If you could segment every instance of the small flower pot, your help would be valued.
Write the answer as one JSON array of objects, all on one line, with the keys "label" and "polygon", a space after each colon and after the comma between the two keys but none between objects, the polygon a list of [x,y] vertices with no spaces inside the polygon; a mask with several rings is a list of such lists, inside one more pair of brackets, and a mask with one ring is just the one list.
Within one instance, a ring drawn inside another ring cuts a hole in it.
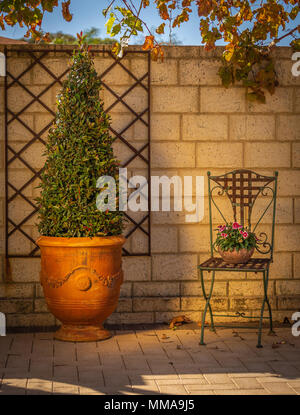
[{"label": "small flower pot", "polygon": [[253,254],[254,252],[254,247],[250,250],[248,250],[244,248],[237,251],[235,249],[231,252],[230,250],[226,251],[221,250],[218,246],[218,251],[222,258],[226,263],[232,264],[247,263]]}]

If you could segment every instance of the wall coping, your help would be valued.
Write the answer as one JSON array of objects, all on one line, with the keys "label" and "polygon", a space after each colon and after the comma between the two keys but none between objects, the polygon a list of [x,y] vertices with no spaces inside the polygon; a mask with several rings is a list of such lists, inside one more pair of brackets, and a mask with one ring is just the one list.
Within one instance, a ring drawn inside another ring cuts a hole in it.
[{"label": "wall coping", "polygon": [[[206,51],[204,46],[188,46],[184,45],[174,46],[166,46],[162,46],[165,52],[165,57],[170,58],[217,58],[221,57],[224,50],[225,50],[224,46],[217,46],[213,51]],[[15,44],[13,45],[0,45],[0,51],[4,51],[5,47],[7,51],[26,51],[31,50],[38,51],[49,50],[54,52],[59,51],[68,51],[77,46],[69,45],[55,45],[51,44],[47,45],[31,44]],[[277,58],[285,58],[290,59],[293,52],[291,46],[277,46],[272,50],[272,55]],[[107,51],[111,50],[111,45],[91,45],[91,50],[97,52]],[[142,49],[142,45],[131,45],[126,49],[130,52],[139,52],[143,53]]]}]

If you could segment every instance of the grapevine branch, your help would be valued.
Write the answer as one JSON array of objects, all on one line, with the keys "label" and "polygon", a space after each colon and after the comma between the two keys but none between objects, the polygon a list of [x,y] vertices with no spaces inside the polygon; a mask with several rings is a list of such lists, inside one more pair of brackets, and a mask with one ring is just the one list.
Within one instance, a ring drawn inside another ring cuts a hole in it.
[{"label": "grapevine branch", "polygon": [[298,25],[287,33],[282,36],[279,38],[274,39],[268,46],[268,51],[269,51],[278,43],[285,38],[292,35],[296,30],[300,31],[300,25]]}]

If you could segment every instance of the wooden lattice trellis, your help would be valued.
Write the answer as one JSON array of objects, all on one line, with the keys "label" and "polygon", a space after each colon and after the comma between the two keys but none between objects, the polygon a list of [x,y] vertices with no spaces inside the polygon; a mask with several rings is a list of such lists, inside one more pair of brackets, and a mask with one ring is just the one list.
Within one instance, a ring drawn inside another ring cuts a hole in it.
[{"label": "wooden lattice trellis", "polygon": [[[72,55],[72,48],[55,49],[51,47],[40,49],[33,46],[22,48],[18,47],[5,49],[6,62],[5,95],[5,162],[6,178],[5,182],[6,194],[6,257],[34,257],[39,256],[39,249],[35,242],[35,237],[26,229],[36,215],[38,210],[33,198],[28,197],[26,190],[39,179],[43,168],[35,168],[27,157],[23,156],[30,151],[31,146],[37,143],[45,144],[45,134],[51,125],[55,116],[54,109],[42,99],[55,85],[62,85],[63,79],[69,70],[68,66],[58,75],[48,67],[45,58],[49,58],[49,54],[55,52],[56,56],[62,53]],[[111,131],[119,141],[129,149],[129,157],[125,160],[121,160],[121,167],[129,167],[134,160],[139,159],[146,165],[148,185],[150,194],[150,58],[148,52],[138,51],[126,51],[122,59],[116,58],[110,51],[103,48],[96,47],[91,50],[96,55],[108,57],[111,61],[108,67],[99,75],[104,89],[110,93],[113,100],[104,110],[109,113],[117,104],[122,104],[133,118],[126,126],[118,129],[111,126]],[[126,211],[125,215],[130,225],[125,234],[125,238],[133,238],[137,229],[146,239],[143,245],[146,249],[136,252],[125,245],[123,251],[124,255],[150,255],[151,251],[150,236],[150,196],[148,206],[148,212],[142,212],[138,219]],[[22,117],[32,104],[38,104],[45,110],[50,120],[38,132]],[[104,79],[117,65],[130,76],[132,83],[122,94]],[[37,92],[23,81],[30,71],[37,67],[52,79]],[[124,58],[128,57],[132,54],[145,54],[147,61],[147,70],[142,76],[138,76],[126,66]],[[130,142],[126,136],[126,132],[139,121],[147,131],[147,142]],[[145,95],[146,107],[138,111],[125,100],[136,87],[140,87]],[[13,87],[19,87],[30,97],[29,101],[17,111],[10,105],[10,95],[16,92]],[[27,57],[28,65],[17,75],[13,74],[13,70],[9,70],[9,63],[13,56],[19,53]],[[27,140],[16,147],[12,144],[14,137],[12,125],[18,121],[24,128],[29,136]],[[20,233],[25,241],[29,242],[29,248],[24,245],[24,251],[16,252],[13,248],[13,238],[16,232]],[[13,172],[12,164],[17,162],[21,164],[22,169],[26,169],[28,176],[20,185]],[[19,200],[26,201],[26,211],[21,220],[17,220],[12,214],[12,208],[18,209]]]}]

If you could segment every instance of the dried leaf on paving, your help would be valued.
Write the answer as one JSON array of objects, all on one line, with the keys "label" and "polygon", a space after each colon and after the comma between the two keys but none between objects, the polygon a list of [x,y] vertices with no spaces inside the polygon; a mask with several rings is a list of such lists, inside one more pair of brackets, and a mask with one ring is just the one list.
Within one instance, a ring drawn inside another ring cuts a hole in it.
[{"label": "dried leaf on paving", "polygon": [[190,323],[192,322],[189,318],[184,315],[179,316],[175,317],[171,320],[169,327],[172,329],[183,324]]}]

